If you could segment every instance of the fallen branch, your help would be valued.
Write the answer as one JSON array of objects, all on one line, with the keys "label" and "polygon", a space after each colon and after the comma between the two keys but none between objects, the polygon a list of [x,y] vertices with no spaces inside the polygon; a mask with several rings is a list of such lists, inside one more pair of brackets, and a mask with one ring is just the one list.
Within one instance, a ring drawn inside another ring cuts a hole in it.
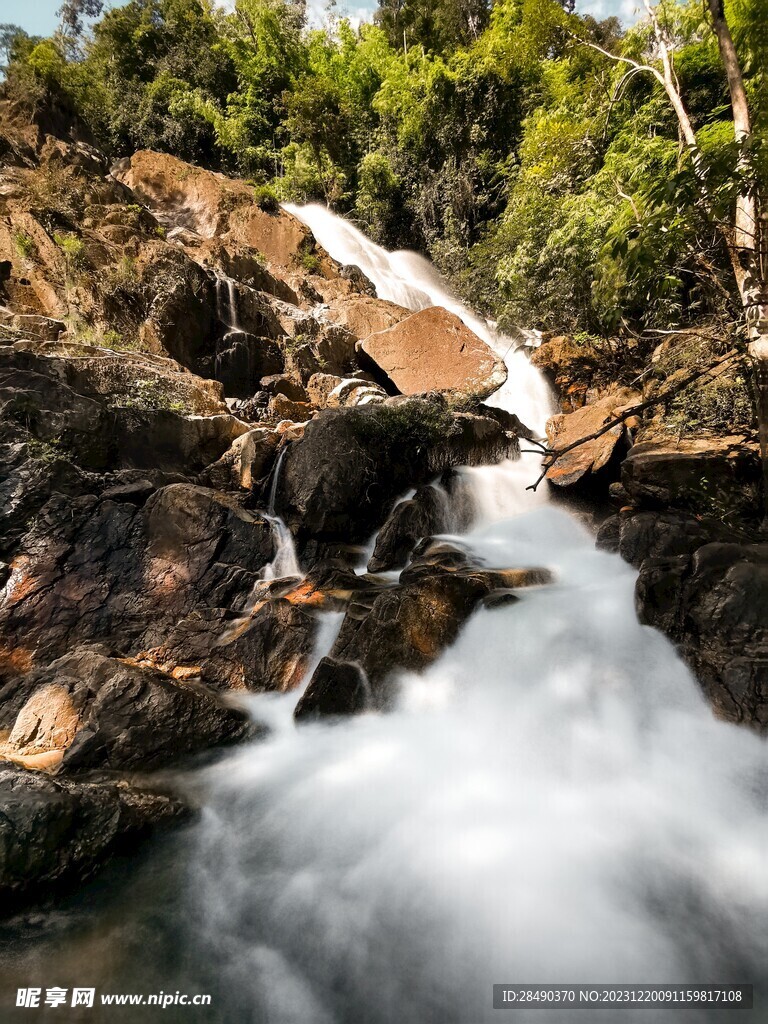
[{"label": "fallen branch", "polygon": [[589,442],[596,440],[616,427],[622,425],[629,419],[651,408],[664,403],[683,391],[697,380],[742,354],[739,350],[731,350],[706,367],[692,372],[681,381],[652,398],[628,407],[619,415],[609,420],[598,430],[558,450],[549,450],[541,474],[535,483],[525,489],[535,492],[546,477],[550,469],[565,455]]}]

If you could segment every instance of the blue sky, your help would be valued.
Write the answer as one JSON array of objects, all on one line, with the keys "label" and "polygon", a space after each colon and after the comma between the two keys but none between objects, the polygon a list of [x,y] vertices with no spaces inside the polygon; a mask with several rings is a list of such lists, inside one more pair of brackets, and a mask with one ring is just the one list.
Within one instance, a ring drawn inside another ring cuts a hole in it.
[{"label": "blue sky", "polygon": [[[0,15],[1,20],[19,25],[32,35],[49,35],[56,26],[56,12],[62,0],[3,0]],[[641,0],[578,0],[578,9],[584,13],[590,13],[597,17],[603,17],[616,13],[626,21],[633,21],[633,13]],[[357,16],[363,16],[376,6],[375,0],[339,0],[337,10]],[[321,13],[325,5],[325,0],[309,0],[311,6]]]}]

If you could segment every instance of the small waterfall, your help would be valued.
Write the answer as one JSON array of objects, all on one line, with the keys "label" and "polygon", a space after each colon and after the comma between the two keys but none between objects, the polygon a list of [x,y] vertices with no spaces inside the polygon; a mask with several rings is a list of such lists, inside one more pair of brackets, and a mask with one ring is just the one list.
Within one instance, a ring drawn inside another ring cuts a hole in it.
[{"label": "small waterfall", "polygon": [[242,333],[239,325],[237,292],[237,281],[215,270],[216,283],[215,284],[217,319],[233,332]]},{"label": "small waterfall", "polygon": [[303,574],[301,570],[292,533],[285,523],[276,513],[276,506],[279,483],[283,465],[289,446],[285,444],[276,462],[273,474],[268,501],[268,508],[265,518],[271,523],[276,544],[276,556],[272,563],[266,567],[263,573],[263,580],[273,580],[291,577],[301,577]]}]

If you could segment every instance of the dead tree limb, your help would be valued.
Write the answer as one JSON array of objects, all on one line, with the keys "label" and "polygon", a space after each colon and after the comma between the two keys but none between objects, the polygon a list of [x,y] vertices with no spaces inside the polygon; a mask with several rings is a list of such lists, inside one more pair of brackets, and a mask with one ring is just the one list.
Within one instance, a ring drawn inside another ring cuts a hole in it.
[{"label": "dead tree limb", "polygon": [[706,367],[692,372],[673,386],[652,398],[625,408],[621,414],[607,421],[602,427],[590,434],[583,437],[561,449],[550,449],[539,477],[535,483],[525,489],[535,492],[546,477],[550,469],[565,455],[590,442],[596,440],[616,427],[651,408],[663,404],[683,391],[694,382],[733,359],[744,355],[738,350],[731,350]]}]

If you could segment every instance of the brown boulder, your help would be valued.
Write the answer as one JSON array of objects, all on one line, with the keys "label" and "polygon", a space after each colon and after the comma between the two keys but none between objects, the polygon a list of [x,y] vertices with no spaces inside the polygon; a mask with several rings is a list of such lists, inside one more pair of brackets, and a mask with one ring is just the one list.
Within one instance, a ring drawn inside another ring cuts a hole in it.
[{"label": "brown boulder", "polygon": [[[558,459],[547,473],[547,479],[556,487],[567,488],[581,482],[587,482],[608,468],[613,460],[625,451],[629,444],[626,426],[622,422],[597,438],[580,445]],[[561,414],[550,419],[547,425],[547,432],[550,448],[555,452],[561,451],[576,442],[600,430],[637,396],[627,391],[615,391],[596,402],[569,414]]]},{"label": "brown boulder", "polygon": [[396,391],[407,396],[436,391],[453,391],[484,398],[498,390],[507,380],[507,370],[502,360],[455,315],[438,306],[414,314],[391,328],[373,335],[358,344],[357,350],[365,369],[367,363],[382,375]]},{"label": "brown boulder", "polygon": [[411,316],[411,311],[396,304],[367,295],[351,295],[336,299],[329,304],[329,316],[335,322],[345,327],[359,340],[364,340],[374,334],[385,331]]},{"label": "brown boulder", "polygon": [[622,466],[622,483],[631,500],[637,505],[652,508],[678,507],[718,514],[718,510],[758,513],[762,470],[759,447],[741,436],[673,440],[658,438],[635,444]]}]

